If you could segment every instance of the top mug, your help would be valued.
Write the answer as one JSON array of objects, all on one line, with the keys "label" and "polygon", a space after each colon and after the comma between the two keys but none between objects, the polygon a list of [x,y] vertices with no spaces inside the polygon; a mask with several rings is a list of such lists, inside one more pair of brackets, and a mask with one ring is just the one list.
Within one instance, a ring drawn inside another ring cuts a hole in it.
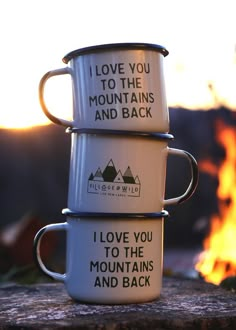
[{"label": "top mug", "polygon": [[[81,128],[109,129],[154,132],[169,132],[169,113],[166,100],[165,85],[163,71],[163,58],[168,55],[168,51],[163,47],[159,45],[142,43],[120,43],[95,46],[79,49],[71,52],[64,57],[63,62],[69,66],[47,72],[41,79],[39,87],[39,96],[41,107],[48,118],[54,123],[68,127]],[[71,121],[57,117],[47,108],[44,96],[44,90],[47,80],[51,77],[66,74],[71,74],[73,95],[73,116]]]}]

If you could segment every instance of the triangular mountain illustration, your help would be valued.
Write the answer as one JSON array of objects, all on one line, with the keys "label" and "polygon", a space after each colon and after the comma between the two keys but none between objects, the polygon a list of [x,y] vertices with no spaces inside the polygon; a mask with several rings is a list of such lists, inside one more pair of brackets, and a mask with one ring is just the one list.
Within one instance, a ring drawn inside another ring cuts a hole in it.
[{"label": "triangular mountain illustration", "polygon": [[116,177],[115,177],[113,182],[125,183],[124,182],[124,181],[121,171],[119,170]]},{"label": "triangular mountain illustration", "polygon": [[105,169],[102,174],[103,176],[104,181],[109,182],[113,182],[116,176],[117,176],[117,172],[112,159],[111,159],[107,165]]},{"label": "triangular mountain illustration", "polygon": [[109,195],[123,197],[127,196],[134,197],[140,197],[140,192],[141,186],[140,181],[138,175],[134,177],[131,170],[129,165],[122,176],[122,170],[118,169],[118,172],[116,169],[112,158],[108,163],[103,172],[99,166],[94,175],[92,171],[88,180],[87,192],[89,193],[96,194]]},{"label": "triangular mountain illustration", "polygon": [[93,179],[95,181],[104,181],[102,173],[100,167],[99,167],[96,172]]},{"label": "triangular mountain illustration", "polygon": [[138,176],[135,177],[135,182],[136,184],[140,184],[140,181]]},{"label": "triangular mountain illustration", "polygon": [[133,175],[129,166],[128,167],[125,172],[123,176],[124,182],[127,183],[134,184],[135,182]]}]

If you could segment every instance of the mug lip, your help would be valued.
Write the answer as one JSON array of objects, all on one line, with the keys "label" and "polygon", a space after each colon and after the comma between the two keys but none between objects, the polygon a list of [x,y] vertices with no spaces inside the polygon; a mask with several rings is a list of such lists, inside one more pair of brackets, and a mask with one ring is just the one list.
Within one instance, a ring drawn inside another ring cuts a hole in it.
[{"label": "mug lip", "polygon": [[95,53],[104,51],[121,50],[152,50],[160,53],[165,57],[169,54],[168,50],[164,47],[158,44],[149,43],[131,42],[128,42],[124,43],[115,43],[103,44],[92,46],[84,47],[70,52],[63,57],[62,61],[67,64],[70,60],[76,57],[83,55]]},{"label": "mug lip", "polygon": [[62,210],[62,214],[73,218],[78,218],[82,217],[91,218],[99,218],[97,217],[106,218],[136,218],[140,219],[151,218],[165,218],[169,217],[169,212],[165,210],[163,210],[160,212],[140,213],[122,213],[102,212],[86,212],[74,211],[68,208],[66,208]]},{"label": "mug lip", "polygon": [[75,128],[69,127],[66,129],[66,133],[86,134],[97,135],[101,134],[102,135],[110,135],[127,136],[131,136],[148,138],[152,138],[158,140],[173,140],[174,136],[173,135],[168,133],[154,132],[133,131],[127,130],[120,130],[104,129],[84,128]]}]

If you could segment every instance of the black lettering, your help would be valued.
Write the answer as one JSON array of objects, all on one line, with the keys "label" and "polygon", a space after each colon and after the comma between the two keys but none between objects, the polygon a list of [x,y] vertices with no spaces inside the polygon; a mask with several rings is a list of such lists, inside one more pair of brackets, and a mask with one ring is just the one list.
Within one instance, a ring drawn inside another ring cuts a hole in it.
[{"label": "black lettering", "polygon": [[149,102],[152,103],[154,102],[154,97],[152,92],[150,92],[149,95]]},{"label": "black lettering", "polygon": [[134,232],[134,236],[136,244],[138,242],[148,242],[146,241],[151,242],[152,240],[152,232],[137,232],[139,233]]},{"label": "black lettering", "polygon": [[131,96],[130,102],[133,103],[133,102],[137,103],[138,101],[137,97],[135,93],[132,93]]},{"label": "black lettering", "polygon": [[149,276],[145,276],[145,286],[150,286],[150,274]]},{"label": "black lettering", "polygon": [[95,262],[91,261],[90,264],[90,272],[93,272],[94,270],[95,267],[95,271],[98,272],[98,270],[99,262],[97,261]]},{"label": "black lettering", "polygon": [[144,73],[144,72],[148,74],[149,72],[150,74],[150,64],[148,63],[129,63],[129,67],[130,67],[132,73],[133,73],[134,75],[135,71],[139,73]]},{"label": "black lettering", "polygon": [[122,280],[123,287],[127,288],[128,287],[145,287],[150,286],[150,275],[148,276],[133,277],[131,278],[127,277],[123,277],[123,282]]},{"label": "black lettering", "polygon": [[97,276],[95,280],[94,287],[101,287],[101,284],[99,276]]},{"label": "black lettering", "polygon": [[122,84],[122,88],[142,88],[141,83],[141,78],[139,77],[133,77],[131,78],[120,78],[120,80]]},{"label": "black lettering", "polygon": [[134,262],[132,270],[132,272],[139,272],[139,270],[138,263],[136,262]]},{"label": "black lettering", "polygon": [[101,279],[98,275],[95,280],[94,287],[110,287],[112,288],[117,287],[118,283],[118,279],[115,277],[101,277]]},{"label": "black lettering", "polygon": [[140,102],[144,103],[148,103],[149,101],[149,94],[147,93],[143,93],[145,92],[141,93],[140,100],[141,98]]},{"label": "black lettering", "polygon": [[125,243],[129,243],[129,232],[108,232],[106,233],[100,232],[100,242],[104,243],[106,242],[111,243],[115,242],[119,243],[121,242]]},{"label": "black lettering", "polygon": [[92,97],[94,96],[89,96],[89,102],[90,108],[93,104],[94,102],[97,107],[97,96]]},{"label": "black lettering", "polygon": [[129,118],[130,117],[129,113],[129,109],[127,108],[122,108],[122,117],[125,118]]},{"label": "black lettering", "polygon": [[96,110],[95,117],[95,121],[98,120],[102,120],[101,114],[100,114],[99,110]]},{"label": "black lettering", "polygon": [[[89,267],[90,272],[103,273],[107,272],[112,273],[136,272],[142,273],[143,272],[152,272],[154,268],[152,259],[149,261],[133,261],[135,262],[127,261],[121,261],[123,262],[117,261],[90,261],[90,269]],[[115,253],[118,255],[120,253],[116,252],[119,251],[117,247],[108,247],[111,249],[117,249]],[[127,251],[126,253],[125,252],[126,256],[128,255]],[[113,253],[114,255],[114,250]]]},{"label": "black lettering", "polygon": [[145,247],[141,246],[126,246],[128,247],[124,247],[125,252],[125,256],[126,258],[129,257],[133,258],[134,257],[140,257],[140,258],[144,257],[143,252],[143,248]]},{"label": "black lettering", "polygon": [[123,277],[123,286],[124,288],[129,287],[129,277]]},{"label": "black lettering", "polygon": [[99,68],[97,64],[95,68],[96,76],[97,76],[113,74],[123,74],[125,73],[124,68],[124,63],[114,63],[116,64],[110,63],[112,64],[104,64],[100,67]]},{"label": "black lettering", "polygon": [[144,107],[140,107],[142,108],[139,108],[139,115],[141,118],[145,118],[146,116],[145,112],[145,108]]},{"label": "black lettering", "polygon": [[98,120],[108,120],[117,118],[118,112],[117,114],[117,110],[113,108],[107,109],[102,109],[99,111],[100,110],[96,110],[95,117],[95,121]]},{"label": "black lettering", "polygon": [[147,108],[146,109],[146,117],[148,117],[152,118],[151,111],[151,107]]},{"label": "black lettering", "polygon": [[149,268],[148,266],[149,270],[149,271],[153,271],[153,261],[151,261],[153,260],[149,261]]},{"label": "black lettering", "polygon": [[133,63],[129,63],[130,68],[132,73],[134,73],[135,63],[131,64]]}]

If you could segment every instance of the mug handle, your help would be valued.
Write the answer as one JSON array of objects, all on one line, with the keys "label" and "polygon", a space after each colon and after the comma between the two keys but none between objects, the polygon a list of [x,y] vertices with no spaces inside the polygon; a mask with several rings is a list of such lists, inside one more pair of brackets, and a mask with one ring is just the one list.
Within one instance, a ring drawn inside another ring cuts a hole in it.
[{"label": "mug handle", "polygon": [[33,249],[33,253],[36,263],[41,270],[47,275],[56,280],[64,282],[66,278],[66,274],[62,274],[51,271],[47,269],[42,260],[40,253],[41,240],[45,233],[50,231],[54,231],[54,230],[58,231],[62,230],[66,230],[68,226],[68,223],[55,223],[57,224],[53,224],[47,225],[39,230],[35,236],[34,240]]},{"label": "mug handle", "polygon": [[65,67],[60,69],[52,70],[48,72],[41,78],[39,86],[39,99],[42,109],[45,114],[50,120],[56,124],[61,125],[68,127],[68,126],[71,127],[73,126],[73,121],[71,121],[59,118],[53,115],[48,109],[45,102],[44,97],[44,88],[47,81],[50,77],[61,75],[68,74],[72,75],[71,70],[69,67]]},{"label": "mug handle", "polygon": [[169,154],[175,155],[186,158],[189,162],[191,170],[191,180],[189,185],[187,189],[184,194],[183,194],[178,197],[173,198],[169,199],[163,201],[164,206],[169,205],[180,204],[184,202],[190,198],[196,189],[198,181],[198,167],[197,163],[195,159],[189,152],[179,149],[171,148],[167,148],[168,155]]}]

